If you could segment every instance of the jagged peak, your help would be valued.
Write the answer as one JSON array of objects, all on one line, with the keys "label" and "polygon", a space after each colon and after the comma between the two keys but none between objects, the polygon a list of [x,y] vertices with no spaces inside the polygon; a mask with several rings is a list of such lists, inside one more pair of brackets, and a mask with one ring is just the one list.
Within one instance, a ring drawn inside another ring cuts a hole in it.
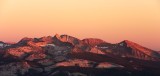
[{"label": "jagged peak", "polygon": [[63,35],[59,35],[61,36],[59,37],[70,36],[66,34],[61,34]]},{"label": "jagged peak", "polygon": [[139,44],[128,40],[125,40],[117,44],[121,45],[119,46],[124,46],[137,49],[142,49],[145,50],[143,49],[148,50],[152,50],[150,49],[149,49],[140,45]]},{"label": "jagged peak", "polygon": [[126,46],[130,47],[134,45],[134,46],[138,45],[136,46],[140,46],[140,45],[136,43],[129,40],[125,40],[117,44],[120,44],[122,46]]},{"label": "jagged peak", "polygon": [[72,38],[80,40],[78,38],[65,34],[60,35],[61,38]]},{"label": "jagged peak", "polygon": [[59,41],[66,42],[65,39],[64,41],[62,35],[57,34],[53,37],[55,38],[59,40]]},{"label": "jagged peak", "polygon": [[26,41],[32,41],[34,39],[32,38],[25,37],[21,39],[18,43]]},{"label": "jagged peak", "polygon": [[25,37],[20,40],[30,40],[34,38]]},{"label": "jagged peak", "polygon": [[132,43],[132,41],[128,40],[123,40],[123,41],[119,43]]},{"label": "jagged peak", "polygon": [[59,36],[61,35],[57,34],[53,37],[56,37],[58,39],[61,37]]},{"label": "jagged peak", "polygon": [[139,44],[128,40],[125,40],[121,42],[120,41],[119,45],[122,46],[128,47],[132,49],[133,50],[138,51],[152,57],[159,58],[160,58],[160,54],[158,54],[158,52],[151,49],[145,47]]},{"label": "jagged peak", "polygon": [[53,37],[55,37],[59,40],[64,42],[68,42],[69,39],[75,39],[80,40],[78,38],[65,34],[61,35],[57,34]]}]

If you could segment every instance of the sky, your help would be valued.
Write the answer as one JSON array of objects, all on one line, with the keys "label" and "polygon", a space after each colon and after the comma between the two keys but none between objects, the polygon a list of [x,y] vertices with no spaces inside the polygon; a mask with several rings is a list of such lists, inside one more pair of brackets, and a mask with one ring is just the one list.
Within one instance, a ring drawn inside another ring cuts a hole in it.
[{"label": "sky", "polygon": [[117,43],[124,40],[129,40],[140,44],[151,49],[160,51],[160,0],[0,0],[0,39],[1,41],[12,42],[16,42],[20,40],[21,38],[26,37],[32,37],[53,36],[56,34],[67,34],[81,39],[86,38],[99,38],[112,43]]}]

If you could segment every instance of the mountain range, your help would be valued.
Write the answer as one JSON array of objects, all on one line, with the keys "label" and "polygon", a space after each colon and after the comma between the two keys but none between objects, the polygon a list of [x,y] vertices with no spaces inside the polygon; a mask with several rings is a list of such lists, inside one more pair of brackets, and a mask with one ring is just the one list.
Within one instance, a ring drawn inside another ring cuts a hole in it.
[{"label": "mountain range", "polygon": [[38,38],[27,38],[27,37],[22,39],[18,42],[13,44],[10,43],[0,42],[0,76],[159,76],[160,74],[160,52],[144,47],[138,44],[128,40],[125,40],[121,42],[115,44],[109,43],[103,40],[95,38],[88,38],[81,40],[75,37],[67,35],[60,35],[56,34],[55,36],[50,36]]}]

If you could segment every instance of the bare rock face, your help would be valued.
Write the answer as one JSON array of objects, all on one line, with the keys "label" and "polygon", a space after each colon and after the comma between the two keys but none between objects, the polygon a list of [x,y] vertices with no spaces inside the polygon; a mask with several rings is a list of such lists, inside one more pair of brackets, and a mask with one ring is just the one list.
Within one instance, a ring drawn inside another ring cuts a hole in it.
[{"label": "bare rock face", "polygon": [[89,38],[87,39],[83,39],[82,41],[87,44],[93,47],[99,44],[106,43],[105,41],[99,39],[93,38]]},{"label": "bare rock face", "polygon": [[60,35],[56,34],[58,35],[38,38],[24,38],[17,43],[11,45],[6,47],[0,48],[0,75],[5,76],[104,76],[106,75],[111,76],[115,76],[119,75],[124,76],[159,76],[160,74],[159,72],[160,68],[160,54],[157,52],[153,50],[144,47],[136,43],[126,40],[116,44],[111,44],[99,39],[91,38],[81,40],[77,38],[71,36],[65,35]]},{"label": "bare rock face", "polygon": [[29,55],[26,59],[25,57],[25,60],[30,61],[39,60],[47,58],[46,57],[46,55],[42,53],[35,53],[37,54],[33,54]]},{"label": "bare rock face", "polygon": [[7,49],[5,55],[3,56],[7,57],[11,57],[15,59],[24,59],[25,56],[28,56],[26,55],[30,53],[34,50],[30,47],[25,46],[23,47],[13,48]]},{"label": "bare rock face", "polygon": [[102,54],[105,55],[105,52],[102,51],[96,48],[93,48],[89,51],[92,53],[98,54]]},{"label": "bare rock face", "polygon": [[73,45],[77,45],[83,43],[82,41],[74,37],[66,35],[60,35],[56,34],[55,37],[56,38],[60,41],[63,42],[67,42],[72,44]]}]

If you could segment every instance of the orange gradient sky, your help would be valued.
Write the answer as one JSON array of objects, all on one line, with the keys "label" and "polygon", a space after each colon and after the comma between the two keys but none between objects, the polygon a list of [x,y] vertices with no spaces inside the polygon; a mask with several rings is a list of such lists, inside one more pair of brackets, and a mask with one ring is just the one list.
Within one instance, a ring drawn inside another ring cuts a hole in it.
[{"label": "orange gradient sky", "polygon": [[108,42],[116,43],[121,41],[124,40],[130,40],[152,49],[156,50],[160,50],[160,1],[158,0],[0,0],[0,40],[5,41],[12,42],[16,42],[22,38],[25,37],[38,37],[51,35],[51,36],[57,33],[60,34],[66,34],[71,35],[77,37],[81,39],[86,38],[99,38],[104,40]]}]

